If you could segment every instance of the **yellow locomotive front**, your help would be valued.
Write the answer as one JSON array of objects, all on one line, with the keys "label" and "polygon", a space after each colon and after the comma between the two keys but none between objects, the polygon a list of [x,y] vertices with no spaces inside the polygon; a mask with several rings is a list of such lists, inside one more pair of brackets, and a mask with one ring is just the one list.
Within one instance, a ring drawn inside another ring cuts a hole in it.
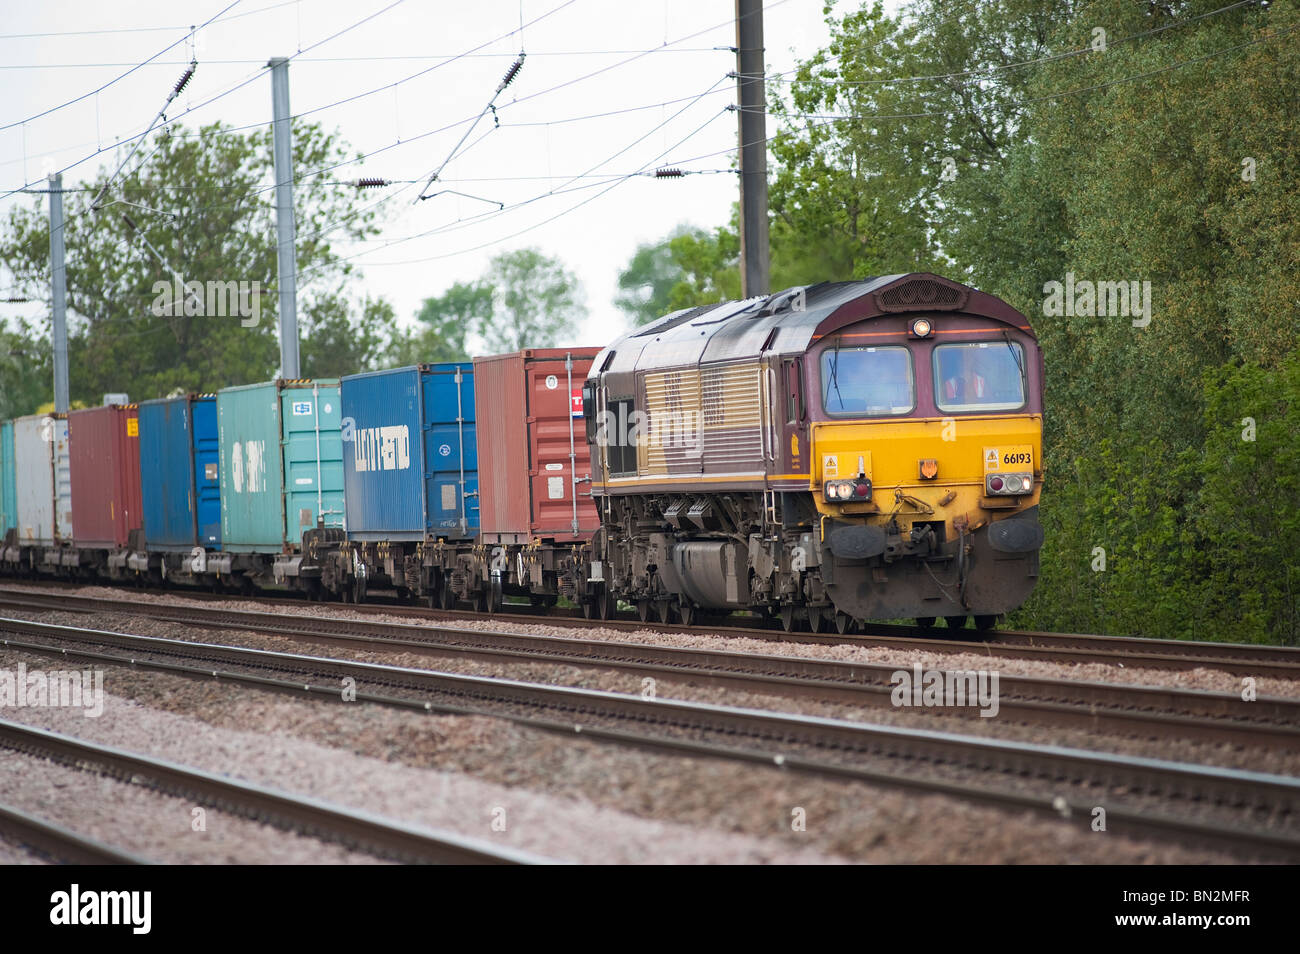
[{"label": "yellow locomotive front", "polygon": [[925,625],[942,616],[958,626],[970,615],[982,629],[1022,603],[1034,586],[1042,537],[1036,514],[1043,474],[1041,358],[1027,323],[1019,315],[977,316],[932,310],[922,310],[870,317],[822,333],[806,361],[809,383],[810,488],[819,517],[820,579],[835,610],[856,618],[917,618]]}]

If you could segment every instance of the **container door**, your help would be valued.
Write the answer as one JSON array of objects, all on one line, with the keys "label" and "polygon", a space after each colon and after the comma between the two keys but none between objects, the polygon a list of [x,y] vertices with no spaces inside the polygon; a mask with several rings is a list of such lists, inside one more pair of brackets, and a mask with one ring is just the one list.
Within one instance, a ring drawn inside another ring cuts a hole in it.
[{"label": "container door", "polygon": [[56,536],[63,541],[71,541],[73,536],[72,523],[72,499],[70,449],[68,434],[68,423],[66,418],[59,418],[54,421],[53,429],[54,435],[54,479],[56,523]]},{"label": "container door", "polygon": [[578,503],[573,482],[575,459],[579,462],[584,477],[589,467],[589,459],[584,447],[580,458],[577,453],[583,440],[581,388],[589,361],[574,365],[571,388],[564,359],[532,361],[527,366],[531,444],[530,470],[534,505],[532,532],[540,536],[572,536],[576,522],[581,527]]},{"label": "container door", "polygon": [[316,385],[312,387],[285,388],[281,395],[281,415],[284,431],[285,515],[288,543],[300,546],[303,532],[317,526],[318,516],[326,527],[343,528],[343,494],[342,445],[340,429],[341,416],[338,385]]},{"label": "container door", "polygon": [[178,403],[183,410],[182,422],[184,443],[179,445],[189,457],[189,465],[185,470],[187,484],[192,490],[189,518],[192,523],[190,533],[197,527],[197,544],[207,549],[220,549],[222,540],[219,465],[219,447],[216,397],[206,397]]},{"label": "container door", "polygon": [[425,480],[429,504],[429,532],[439,536],[466,538],[476,535],[478,528],[478,463],[472,366],[440,368],[424,376]]}]

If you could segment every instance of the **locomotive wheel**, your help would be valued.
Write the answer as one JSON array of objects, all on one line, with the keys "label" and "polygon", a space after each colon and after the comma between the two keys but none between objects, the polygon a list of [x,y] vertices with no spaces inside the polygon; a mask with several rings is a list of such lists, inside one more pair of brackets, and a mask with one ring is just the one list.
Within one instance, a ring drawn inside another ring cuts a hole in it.
[{"label": "locomotive wheel", "polygon": [[637,603],[637,610],[639,618],[642,623],[648,623],[650,612],[650,602],[647,600],[639,600]]},{"label": "locomotive wheel", "polygon": [[848,614],[841,612],[836,612],[834,621],[837,633],[844,635],[853,627],[854,621]]},{"label": "locomotive wheel", "polygon": [[784,604],[780,610],[780,617],[783,630],[790,633],[794,630],[795,616],[795,608],[793,604]]},{"label": "locomotive wheel", "polygon": [[681,623],[686,626],[691,626],[697,617],[697,612],[695,608],[688,604],[684,603],[679,605],[679,614]]},{"label": "locomotive wheel", "polygon": [[807,613],[809,626],[810,631],[815,634],[821,632],[825,621],[825,617],[821,608],[814,607],[808,609]]},{"label": "locomotive wheel", "polygon": [[936,621],[936,617],[920,617],[915,619],[915,622],[918,627],[927,629],[934,627]]},{"label": "locomotive wheel", "polygon": [[966,626],[967,616],[948,616],[944,618],[948,627],[955,630],[964,628]]}]

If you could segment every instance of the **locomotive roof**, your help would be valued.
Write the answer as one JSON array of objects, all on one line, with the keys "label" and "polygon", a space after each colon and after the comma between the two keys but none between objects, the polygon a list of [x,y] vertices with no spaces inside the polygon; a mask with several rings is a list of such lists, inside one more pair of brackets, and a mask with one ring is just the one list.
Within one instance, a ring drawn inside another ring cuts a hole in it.
[{"label": "locomotive roof", "polygon": [[787,289],[773,295],[696,307],[675,312],[617,339],[601,352],[592,366],[592,374],[604,371],[623,372],[752,358],[764,353],[787,354],[804,352],[819,339],[853,322],[895,314],[942,312],[994,319],[1033,335],[1027,318],[1000,299],[966,285],[929,273],[905,273],[844,282],[829,282]]}]

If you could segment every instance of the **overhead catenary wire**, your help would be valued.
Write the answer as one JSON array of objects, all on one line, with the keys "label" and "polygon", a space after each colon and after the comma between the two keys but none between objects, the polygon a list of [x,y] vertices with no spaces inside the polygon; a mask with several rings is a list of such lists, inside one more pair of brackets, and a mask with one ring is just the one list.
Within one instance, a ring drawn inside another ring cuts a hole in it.
[{"label": "overhead catenary wire", "polygon": [[[432,197],[425,194],[432,183],[437,180],[441,172],[456,155],[478,124],[489,111],[495,112],[495,102],[500,95],[515,79],[524,65],[525,53],[521,52],[518,57],[512,64],[486,105],[475,118],[463,135],[461,139],[442,162],[433,170],[414,202],[419,202]],[[495,124],[499,127],[499,121]]]},{"label": "overhead catenary wire", "polygon": [[[32,115],[24,119],[0,125],[0,132],[23,125],[84,100],[102,92],[162,55],[186,41],[186,37],[182,37],[147,59],[102,85],[75,98]],[[197,28],[202,29],[214,22],[217,18],[237,5],[242,0],[234,0],[228,6]]]}]

